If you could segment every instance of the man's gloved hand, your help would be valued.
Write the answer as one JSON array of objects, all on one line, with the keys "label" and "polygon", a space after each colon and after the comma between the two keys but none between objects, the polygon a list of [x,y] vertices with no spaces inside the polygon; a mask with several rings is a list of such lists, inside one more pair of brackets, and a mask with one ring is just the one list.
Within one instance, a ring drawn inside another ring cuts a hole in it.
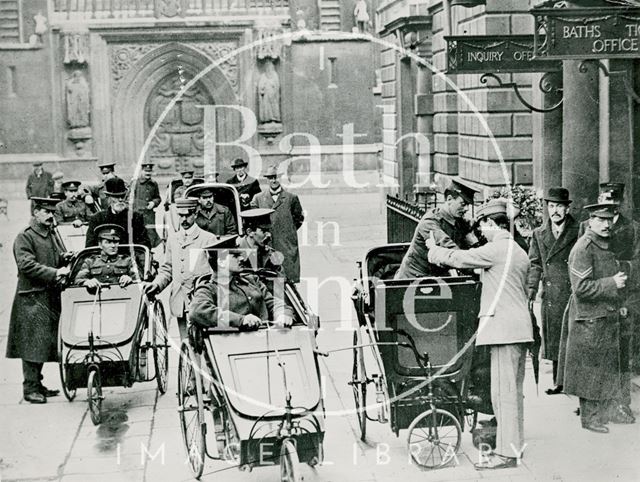
[{"label": "man's gloved hand", "polygon": [[287,328],[291,327],[293,323],[293,319],[291,316],[285,315],[279,315],[274,321],[274,325],[279,328]]},{"label": "man's gloved hand", "polygon": [[97,279],[93,278],[92,279],[88,279],[83,282],[83,286],[90,290],[95,290],[99,288],[100,287],[100,283]]},{"label": "man's gloved hand", "polygon": [[72,225],[77,228],[81,227],[83,223],[82,220],[78,219],[77,219],[72,222]]},{"label": "man's gloved hand", "polygon": [[150,295],[152,295],[158,291],[158,286],[153,282],[143,282],[142,285],[142,290],[145,294]]},{"label": "man's gloved hand", "polygon": [[202,330],[197,324],[193,323],[189,323],[188,330],[188,336],[189,342],[194,350],[196,354],[201,354],[203,350],[203,341]]},{"label": "man's gloved hand", "polygon": [[537,290],[533,289],[529,289],[528,300],[532,302],[535,301],[535,300],[537,296]]},{"label": "man's gloved hand", "polygon": [[63,267],[57,269],[56,272],[56,279],[59,280],[69,275],[71,269],[67,266],[63,266]]},{"label": "man's gloved hand", "polygon": [[149,210],[154,210],[155,208],[155,203],[153,201],[149,201],[146,207],[148,211]]},{"label": "man's gloved hand", "polygon": [[132,279],[129,275],[123,274],[119,279],[119,283],[120,287],[124,288],[125,287],[132,283],[133,280]]},{"label": "man's gloved hand", "polygon": [[94,204],[94,201],[93,197],[89,194],[87,194],[84,198],[84,202],[87,204]]},{"label": "man's gloved hand", "polygon": [[259,329],[262,320],[258,317],[252,314],[249,314],[244,316],[239,328],[244,331],[250,331]]}]

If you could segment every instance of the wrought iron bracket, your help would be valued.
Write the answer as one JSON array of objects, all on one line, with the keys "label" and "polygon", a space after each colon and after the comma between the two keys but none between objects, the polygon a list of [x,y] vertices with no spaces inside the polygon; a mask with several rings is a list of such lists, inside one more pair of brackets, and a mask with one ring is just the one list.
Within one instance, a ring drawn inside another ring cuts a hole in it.
[{"label": "wrought iron bracket", "polygon": [[629,81],[628,70],[623,70],[611,71],[601,60],[593,59],[586,59],[581,61],[578,67],[580,73],[587,73],[588,71],[587,65],[591,63],[597,66],[603,73],[606,77],[610,77],[611,74],[623,74],[623,84],[628,97],[632,99],[636,103],[640,104],[640,97],[632,86]]},{"label": "wrought iron bracket", "polygon": [[[518,99],[529,111],[541,113],[546,113],[554,111],[561,107],[563,103],[563,99],[562,96],[557,103],[549,107],[536,107],[529,103],[521,94],[518,84],[514,82],[503,82],[495,73],[485,73],[480,78],[480,82],[485,85],[489,79],[495,80],[501,88],[513,88],[513,90]],[[563,90],[557,81],[558,72],[546,72],[541,78],[539,82],[539,87],[540,91],[546,94],[551,93],[561,95]]]}]

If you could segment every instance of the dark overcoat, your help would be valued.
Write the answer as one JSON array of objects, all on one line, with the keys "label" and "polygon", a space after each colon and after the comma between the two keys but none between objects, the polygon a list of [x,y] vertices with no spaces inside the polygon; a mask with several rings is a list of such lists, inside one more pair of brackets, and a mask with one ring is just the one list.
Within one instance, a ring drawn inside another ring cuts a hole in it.
[{"label": "dark overcoat", "polygon": [[103,224],[116,224],[122,227],[125,232],[125,237],[121,240],[121,244],[140,244],[152,248],[142,215],[136,212],[130,213],[129,209],[125,209],[121,212],[115,214],[110,207],[93,215],[89,220],[87,231],[85,247],[98,246],[98,239],[94,228]]},{"label": "dark overcoat", "polygon": [[568,215],[566,219],[564,228],[558,239],[554,237],[550,220],[540,227],[533,231],[529,253],[529,257],[531,264],[528,281],[529,290],[537,292],[540,282],[542,282],[542,328],[544,344],[543,358],[550,360],[557,361],[560,342],[563,315],[571,293],[571,287],[568,270],[568,260],[570,252],[577,240],[578,236],[579,225],[572,216]]},{"label": "dark overcoat", "polygon": [[302,225],[304,221],[304,214],[298,196],[285,190],[280,191],[277,201],[273,201],[269,188],[254,197],[251,206],[257,208],[267,208],[276,211],[271,215],[272,227],[272,245],[275,250],[281,252],[284,256],[283,268],[288,279],[293,283],[298,283],[300,279],[300,261],[297,231]]},{"label": "dark overcoat", "polygon": [[25,189],[28,200],[34,197],[41,197],[48,198],[54,191],[54,181],[52,176],[48,171],[43,170],[39,177],[33,172],[29,175],[27,181]]},{"label": "dark overcoat", "polygon": [[613,279],[619,268],[615,255],[609,248],[607,240],[588,230],[576,243],[569,256],[569,272],[572,289],[572,297],[567,312],[566,355],[559,368],[565,370],[562,382],[565,393],[592,400],[604,400],[618,398],[621,389],[619,327],[619,312],[621,297]]},{"label": "dark overcoat", "polygon": [[33,362],[42,362],[57,361],[57,341],[60,310],[60,289],[56,282],[56,270],[63,265],[63,249],[49,229],[43,227],[32,220],[29,226],[18,234],[14,242],[13,251],[18,270],[18,282],[11,313],[6,354],[7,358],[20,358]]},{"label": "dark overcoat", "polygon": [[[141,214],[148,231],[148,235],[152,246],[155,247],[161,243],[155,227],[156,221],[156,214],[155,209],[159,206],[161,199],[157,182],[152,179],[138,179],[133,185],[133,203],[134,211]],[[153,202],[154,206],[151,210],[147,208],[149,202]]]},{"label": "dark overcoat", "polygon": [[238,234],[238,228],[236,220],[229,208],[220,204],[214,203],[211,211],[206,212],[199,208],[197,210],[195,222],[200,228],[210,233],[220,236],[235,234]]},{"label": "dark overcoat", "polygon": [[248,175],[241,181],[238,178],[236,174],[227,180],[227,183],[233,185],[239,193],[241,209],[244,210],[250,208],[250,204],[255,195],[259,194],[261,191],[260,185],[258,180]]}]

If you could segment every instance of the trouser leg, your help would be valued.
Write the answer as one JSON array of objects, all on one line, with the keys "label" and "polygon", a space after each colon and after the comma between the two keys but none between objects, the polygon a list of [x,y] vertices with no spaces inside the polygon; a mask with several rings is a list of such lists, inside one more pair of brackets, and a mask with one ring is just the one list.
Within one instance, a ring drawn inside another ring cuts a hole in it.
[{"label": "trouser leg", "polygon": [[183,341],[187,339],[188,337],[187,320],[186,316],[181,316],[183,317],[177,317],[177,322],[180,336],[180,340]]},{"label": "trouser leg", "polygon": [[491,393],[492,403],[497,422],[496,454],[507,457],[519,457],[524,447],[523,418],[523,386],[525,362],[525,352],[523,344],[514,344],[510,345],[496,345],[491,347]]},{"label": "trouser leg", "polygon": [[601,423],[606,423],[607,418],[602,410],[602,406],[607,406],[600,401],[583,398],[580,398],[580,414],[582,426],[584,427],[592,425],[598,425]]},{"label": "trouser leg", "polygon": [[631,383],[630,362],[631,340],[631,335],[632,331],[631,324],[632,319],[628,318],[623,318],[620,323],[620,393],[615,397],[619,404],[628,407],[631,402]]},{"label": "trouser leg", "polygon": [[22,360],[23,378],[23,394],[25,395],[36,392],[39,392],[41,386],[42,374],[41,374],[43,363],[24,360]]},{"label": "trouser leg", "polygon": [[553,361],[552,364],[553,381],[554,385],[557,385],[558,364],[558,362],[557,361]]}]

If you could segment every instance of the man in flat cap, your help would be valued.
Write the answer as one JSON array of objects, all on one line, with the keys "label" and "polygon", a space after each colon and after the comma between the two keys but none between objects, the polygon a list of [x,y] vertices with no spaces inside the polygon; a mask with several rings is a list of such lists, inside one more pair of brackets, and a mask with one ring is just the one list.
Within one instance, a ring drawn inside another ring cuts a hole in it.
[{"label": "man in flat cap", "polygon": [[511,233],[513,229],[513,220],[508,216],[507,201],[503,199],[494,199],[477,209],[476,221],[488,244],[467,250],[438,246],[434,232],[430,233],[425,243],[428,250],[428,260],[434,264],[461,269],[484,269],[481,275],[482,287],[476,346],[489,346],[491,353],[491,400],[497,423],[496,448],[490,457],[485,456],[475,465],[478,470],[515,467],[525,447],[523,428],[523,385],[527,344],[533,341],[532,324],[527,305],[527,278],[530,263],[526,252],[515,242]]},{"label": "man in flat cap", "polygon": [[[33,163],[33,172],[28,177],[25,189],[26,191],[27,199],[32,199],[32,197],[49,198],[54,190],[54,181],[51,174],[43,168],[43,162],[39,161]],[[32,202],[32,208],[34,207],[34,203]]]},{"label": "man in flat cap", "polygon": [[459,180],[453,180],[444,193],[445,201],[443,205],[425,214],[418,224],[409,247],[395,276],[396,279],[413,278],[428,276],[448,276],[448,269],[429,265],[425,243],[432,232],[438,246],[462,249],[471,247],[477,240],[472,240],[470,236],[472,230],[470,225],[465,221],[464,216],[469,205],[473,205],[473,201],[476,190]]},{"label": "man in flat cap", "polygon": [[284,255],[276,250],[271,246],[272,236],[272,229],[271,216],[275,212],[273,209],[259,208],[254,208],[243,211],[241,214],[243,221],[244,236],[238,238],[238,247],[256,252],[250,259],[253,269],[267,269],[285,275],[284,271],[282,267],[284,260]]},{"label": "man in flat cap", "polygon": [[55,218],[58,223],[72,223],[75,227],[79,227],[88,221],[92,214],[86,203],[82,200],[78,198],[80,181],[67,181],[62,184],[62,189],[64,193],[65,199],[56,206]]},{"label": "man in flat cap", "polygon": [[8,358],[22,358],[24,400],[33,403],[45,403],[48,396],[56,396],[60,391],[47,389],[42,383],[42,369],[44,362],[57,362],[57,339],[60,310],[60,296],[61,284],[69,272],[69,268],[64,265],[63,248],[52,231],[55,207],[58,200],[46,198],[32,197],[34,208],[29,226],[20,232],[14,242],[13,251],[18,271],[18,282],[11,312],[6,354]]},{"label": "man in flat cap", "polygon": [[195,170],[191,168],[185,168],[179,172],[181,176],[182,184],[176,188],[173,194],[173,199],[175,200],[185,196],[184,195],[187,188],[193,184]]},{"label": "man in flat cap", "polygon": [[300,258],[297,232],[304,222],[304,213],[298,196],[282,188],[276,166],[270,166],[266,171],[264,176],[268,181],[270,187],[254,197],[251,203],[251,207],[258,208],[272,209],[275,211],[271,216],[273,241],[272,242],[273,248],[284,256],[283,269],[290,282],[297,284],[300,280]]},{"label": "man in flat cap", "polygon": [[214,193],[214,189],[205,187],[192,192],[192,195],[198,197],[199,205],[196,216],[196,222],[200,228],[211,233],[221,236],[233,234],[238,234],[238,230],[236,221],[229,208],[215,202]]},{"label": "man in flat cap", "polygon": [[137,269],[131,256],[127,254],[118,254],[119,245],[125,234],[124,228],[116,224],[103,224],[94,229],[100,249],[100,253],[87,258],[83,263],[75,279],[75,284],[81,284],[90,289],[96,289],[102,284],[118,284],[122,287],[126,287],[138,278]]},{"label": "man in flat cap", "polygon": [[213,244],[217,241],[217,236],[200,228],[196,223],[196,215],[198,204],[198,200],[194,198],[180,198],[175,200],[176,212],[180,220],[180,226],[178,232],[171,232],[167,241],[164,264],[160,267],[157,277],[151,282],[143,284],[143,288],[146,293],[151,294],[162,292],[171,283],[169,302],[172,316],[176,317],[181,339],[186,339],[187,332],[188,293],[192,290],[194,282],[197,278],[209,272],[209,268],[206,254],[202,249]]},{"label": "man in flat cap", "polygon": [[234,185],[239,193],[241,209],[245,210],[250,208],[250,204],[255,195],[259,194],[261,190],[258,180],[248,175],[247,170],[248,163],[244,159],[238,158],[233,160],[231,166],[234,171],[234,175],[227,180],[226,183]]},{"label": "man in flat cap", "polygon": [[584,235],[578,239],[569,256],[569,270],[572,292],[567,315],[568,332],[565,358],[561,362],[560,369],[564,368],[564,392],[579,397],[582,428],[598,433],[608,433],[607,423],[633,423],[634,417],[620,408],[619,401],[625,380],[621,379],[619,318],[624,299],[622,294],[627,282],[627,274],[622,270],[614,252],[610,248],[611,228],[617,207],[609,202],[584,206],[589,213],[589,226]]},{"label": "man in flat cap", "polygon": [[548,219],[543,226],[536,228],[533,232],[529,254],[531,265],[528,282],[529,290],[529,300],[532,304],[537,295],[540,284],[542,281],[542,327],[544,342],[544,358],[553,362],[553,382],[555,386],[545,391],[550,395],[562,393],[563,386],[558,383],[558,357],[564,312],[571,293],[571,288],[567,264],[569,254],[578,238],[579,225],[569,212],[571,200],[568,190],[562,187],[550,187],[545,198]]},{"label": "man in flat cap", "polygon": [[142,169],[141,176],[132,184],[133,194],[133,209],[142,215],[148,232],[148,236],[152,247],[158,246],[161,241],[155,226],[156,222],[156,209],[159,205],[161,201],[158,184],[152,177],[154,164],[151,162],[146,162],[141,165]]},{"label": "man in flat cap", "polygon": [[[152,248],[147,232],[144,221],[140,213],[130,212],[127,205],[127,190],[125,182],[117,176],[106,180],[104,192],[108,205],[106,209],[95,214],[90,218],[87,228],[86,247],[98,246],[98,239],[95,229],[99,226],[105,224],[116,224],[122,227],[125,233],[122,239],[124,244],[140,244]],[[131,224],[131,231],[128,229]]]}]

